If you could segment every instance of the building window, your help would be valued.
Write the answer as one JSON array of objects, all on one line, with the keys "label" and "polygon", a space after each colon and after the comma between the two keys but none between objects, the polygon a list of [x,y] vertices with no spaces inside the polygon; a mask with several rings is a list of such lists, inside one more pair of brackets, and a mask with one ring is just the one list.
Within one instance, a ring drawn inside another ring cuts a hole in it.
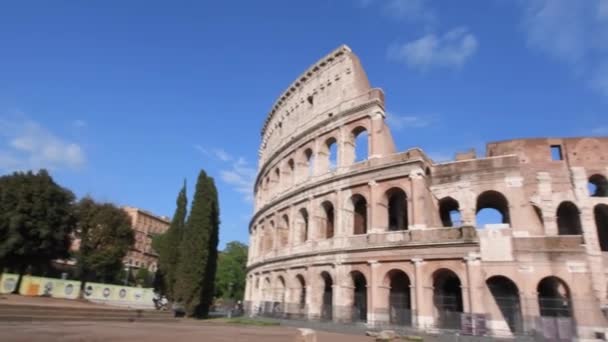
[{"label": "building window", "polygon": [[563,160],[563,157],[561,145],[551,145],[551,159],[554,161],[559,161]]}]

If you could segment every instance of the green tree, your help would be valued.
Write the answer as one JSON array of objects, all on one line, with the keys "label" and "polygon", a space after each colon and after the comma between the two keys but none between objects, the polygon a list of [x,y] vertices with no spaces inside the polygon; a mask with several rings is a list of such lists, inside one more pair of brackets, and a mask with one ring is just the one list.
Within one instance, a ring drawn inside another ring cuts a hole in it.
[{"label": "green tree", "polygon": [[153,248],[159,253],[159,277],[162,277],[164,293],[169,299],[174,300],[174,290],[179,259],[179,250],[185,226],[187,211],[186,183],[185,180],[183,186],[178,195],[176,202],[176,210],[169,228],[165,233],[156,237],[153,241]]},{"label": "green tree", "polygon": [[77,235],[80,239],[80,248],[77,254],[78,269],[81,280],[86,281],[120,282],[124,279],[118,279],[123,265],[123,259],[134,242],[134,234],[130,217],[126,212],[110,203],[96,203],[93,199],[86,197],[77,204],[75,212],[78,220]]},{"label": "green tree", "polygon": [[36,173],[30,171],[26,173],[20,172],[0,177],[0,266],[16,270],[21,274],[30,266],[35,270],[47,268],[53,259],[69,257],[69,250],[71,242],[71,235],[75,227],[76,222],[72,212],[74,196],[70,191],[56,184],[46,170],[42,169]]},{"label": "green tree", "polygon": [[248,246],[238,241],[228,242],[224,250],[219,255],[216,282],[216,297],[226,299],[243,299],[245,289],[246,277],[246,270]]},{"label": "green tree", "polygon": [[205,170],[200,170],[189,216],[185,228],[180,246],[180,255],[175,286],[175,299],[183,303],[188,314],[194,316],[203,317],[207,316],[209,307],[213,298],[213,285],[216,265],[219,218],[219,212],[217,200],[217,193],[213,180],[206,175]]},{"label": "green tree", "polygon": [[153,282],[154,274],[151,273],[148,269],[144,268],[140,268],[137,272],[135,276],[136,284],[146,288],[152,286]]},{"label": "green tree", "polygon": [[208,243],[208,249],[209,253],[201,297],[201,303],[199,313],[200,316],[204,317],[208,316],[209,309],[213,302],[215,291],[215,279],[217,270],[218,254],[217,248],[219,241],[219,226],[220,222],[219,217],[219,203],[217,189],[212,177],[207,177],[207,188],[209,189],[211,202],[210,207],[210,237]]}]

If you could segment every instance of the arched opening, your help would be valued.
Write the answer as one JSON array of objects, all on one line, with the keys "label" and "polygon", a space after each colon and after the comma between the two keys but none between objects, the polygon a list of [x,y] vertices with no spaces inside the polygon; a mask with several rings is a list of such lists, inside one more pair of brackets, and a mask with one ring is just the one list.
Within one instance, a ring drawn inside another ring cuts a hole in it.
[{"label": "arched opening", "polygon": [[608,252],[608,205],[604,204],[597,204],[594,209],[594,217],[596,225],[598,239],[601,251]]},{"label": "arched opening", "polygon": [[388,199],[388,230],[390,231],[407,230],[408,226],[407,198],[405,192],[399,188],[393,188],[387,191],[386,195]]},{"label": "arched opening", "polygon": [[594,197],[608,197],[608,181],[606,177],[600,174],[593,174],[589,179],[588,187],[590,195]]},{"label": "arched opening", "polygon": [[582,235],[582,227],[580,219],[580,211],[574,203],[567,201],[561,203],[558,207],[557,211],[557,215],[558,235]]},{"label": "arched opening", "polygon": [[287,171],[290,181],[290,185],[294,185],[295,183],[295,163],[293,159],[289,159],[287,163]]},{"label": "arched opening", "polygon": [[544,225],[544,220],[542,210],[536,205],[532,205],[532,207],[533,209],[539,224],[542,228]]},{"label": "arched opening", "polygon": [[361,195],[354,195],[351,199],[353,210],[354,217],[353,218],[353,232],[355,235],[360,234],[367,234],[367,203],[365,198]]},{"label": "arched opening", "polygon": [[451,271],[446,269],[442,269],[435,272],[433,278],[433,302],[438,314],[438,327],[448,329],[460,329],[460,316],[463,311],[463,307],[461,287],[461,282],[457,275]]},{"label": "arched opening", "polygon": [[309,148],[304,151],[304,153],[306,164],[306,173],[307,177],[309,177],[313,176],[314,170],[314,160],[313,151]]},{"label": "arched opening", "polygon": [[301,275],[297,275],[296,278],[298,284],[298,288],[299,292],[297,295],[298,305],[300,310],[304,309],[306,305],[306,298],[307,294],[306,289],[306,283],[304,277]]},{"label": "arched opening", "polygon": [[367,283],[365,277],[362,273],[358,272],[352,272],[351,275],[353,283],[353,303],[352,320],[356,322],[356,321],[367,322]]},{"label": "arched opening", "polygon": [[355,162],[360,162],[368,159],[369,149],[368,134],[365,128],[361,126],[356,128],[352,131],[352,135],[354,144],[355,158]]},{"label": "arched opening", "polygon": [[330,275],[326,272],[322,272],[321,277],[323,281],[323,291],[321,311],[321,320],[332,320],[333,310],[332,311],[333,295],[333,281]]},{"label": "arched opening", "polygon": [[280,244],[281,247],[284,247],[288,245],[289,233],[290,227],[289,218],[287,214],[282,215],[282,225],[279,236]]},{"label": "arched opening", "polygon": [[[285,279],[281,276],[280,275],[277,279],[277,292],[275,298],[276,301],[282,304],[285,303]],[[282,308],[278,311],[282,312]],[[275,307],[275,312],[277,311]]]},{"label": "arched opening", "polygon": [[270,225],[269,230],[265,232],[265,248],[264,248],[266,253],[270,252],[274,248],[273,243],[274,243],[273,238],[276,233],[274,221],[270,221]]},{"label": "arched opening", "polygon": [[328,239],[333,238],[334,234],[334,207],[332,203],[328,201],[324,201],[321,206],[323,213],[323,236]]},{"label": "arched opening", "polygon": [[388,273],[390,290],[389,295],[389,315],[391,324],[402,325],[411,325],[412,319],[410,289],[411,283],[409,277],[403,271],[397,270],[393,270]]},{"label": "arched opening", "polygon": [[268,277],[264,279],[262,291],[263,297],[263,304],[262,306],[264,315],[265,314],[271,314],[272,312],[273,307],[272,302],[271,283],[270,278],[268,278]]},{"label": "arched opening", "polygon": [[512,333],[521,332],[523,328],[523,319],[519,294],[519,291],[515,283],[509,278],[502,276],[493,276],[486,280],[486,283],[502,316]]},{"label": "arched opening", "polygon": [[276,184],[275,193],[280,192],[277,190],[279,190],[281,183],[280,171],[279,168],[276,168],[274,172],[275,174],[275,182]]},{"label": "arched opening", "polygon": [[338,158],[337,143],[336,139],[332,137],[333,138],[329,138],[326,142],[326,145],[328,156],[327,155],[328,161],[328,170],[332,171],[335,170],[338,164]]},{"label": "arched opening", "polygon": [[542,279],[539,283],[537,287],[539,306],[541,316],[556,317],[572,317],[572,306],[569,289],[564,281],[557,277],[551,276]]},{"label": "arched opening", "polygon": [[484,192],[478,196],[476,210],[476,223],[477,227],[482,227],[488,224],[510,224],[510,219],[508,202],[505,196],[499,192],[492,190]]},{"label": "arched opening", "polygon": [[461,226],[461,220],[458,201],[451,197],[444,197],[439,202],[439,208],[440,216],[442,223],[444,227],[455,227]]},{"label": "arched opening", "polygon": [[309,216],[307,211],[304,207],[299,210],[300,218],[300,227],[299,231],[300,235],[300,242],[303,242],[308,241],[309,237]]}]

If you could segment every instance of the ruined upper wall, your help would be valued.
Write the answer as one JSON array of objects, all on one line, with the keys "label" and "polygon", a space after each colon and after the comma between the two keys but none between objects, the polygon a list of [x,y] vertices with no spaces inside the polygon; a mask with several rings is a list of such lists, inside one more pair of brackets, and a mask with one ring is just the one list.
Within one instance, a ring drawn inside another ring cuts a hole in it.
[{"label": "ruined upper wall", "polygon": [[[270,158],[275,151],[297,134],[329,118],[335,113],[345,109],[340,105],[361,96],[361,102],[367,101],[370,97],[364,95],[371,91],[370,84],[357,56],[344,44],[320,60],[309,68],[289,86],[287,90],[279,97],[265,121],[262,131],[262,141],[259,152],[261,166]],[[350,101],[349,106],[357,105],[356,101]]]},{"label": "ruined upper wall", "polygon": [[[512,154],[519,156],[521,164],[532,164],[549,168],[557,164],[555,162],[563,161],[570,167],[584,167],[592,170],[596,168],[603,169],[608,162],[608,137],[585,137],[581,138],[551,138],[519,139],[488,143],[486,155],[489,157]],[[561,151],[561,160],[554,160],[552,157],[552,146],[557,151]]]}]

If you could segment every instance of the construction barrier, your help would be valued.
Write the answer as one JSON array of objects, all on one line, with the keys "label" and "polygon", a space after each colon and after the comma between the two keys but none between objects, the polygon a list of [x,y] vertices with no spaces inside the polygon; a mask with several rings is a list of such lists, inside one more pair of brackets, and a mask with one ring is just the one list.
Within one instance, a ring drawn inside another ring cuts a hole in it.
[{"label": "construction barrier", "polygon": [[18,274],[6,273],[2,273],[0,276],[0,294],[7,294],[11,293],[15,291],[19,276]]},{"label": "construction barrier", "polygon": [[[152,288],[146,288],[123,286],[89,282],[85,284],[83,295],[85,299],[95,302],[118,306],[123,306],[146,309],[154,308],[154,292]],[[41,277],[23,275],[18,293],[22,295],[31,296],[46,296],[55,298],[76,299],[80,297],[81,281]],[[4,273],[0,275],[0,294],[13,293],[18,282],[19,274]]]},{"label": "construction barrier", "polygon": [[46,296],[56,298],[61,298],[74,299],[78,298],[80,291],[80,286],[81,282],[77,281],[33,276],[25,275],[22,279],[19,291],[20,294],[30,296]]},{"label": "construction barrier", "polygon": [[142,308],[153,308],[154,304],[153,300],[154,296],[154,292],[152,288],[141,288],[115,285],[111,285],[99,283],[92,283],[90,282],[85,284],[85,290],[84,294],[85,298],[93,302],[106,303],[112,305],[117,305]]}]

